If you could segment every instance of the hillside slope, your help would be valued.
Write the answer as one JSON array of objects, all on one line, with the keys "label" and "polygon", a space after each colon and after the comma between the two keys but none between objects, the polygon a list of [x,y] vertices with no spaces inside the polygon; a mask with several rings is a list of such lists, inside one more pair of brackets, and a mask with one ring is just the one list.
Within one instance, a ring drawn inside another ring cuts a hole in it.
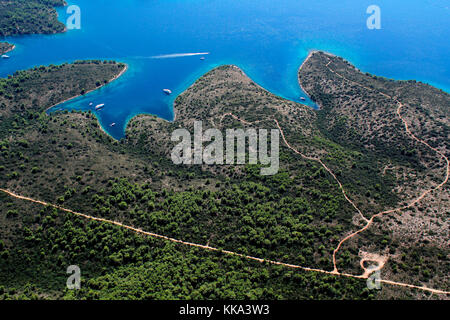
[{"label": "hillside slope", "polygon": [[[386,84],[386,80],[362,74],[340,59],[324,53],[316,53],[309,58],[299,73],[300,83],[323,110],[317,111],[272,95],[249,80],[241,70],[232,66],[218,67],[205,75],[175,101],[176,120],[172,123],[147,115],[138,116],[129,123],[125,139],[116,142],[102,132],[92,115],[84,113],[42,114],[60,95],[44,94],[38,99],[25,87],[32,86],[39,93],[50,89],[76,93],[81,88],[90,89],[99,79],[110,79],[119,69],[116,64],[88,67],[100,72],[82,85],[81,64],[53,68],[46,82],[38,82],[46,74],[36,70],[3,81],[0,175],[1,188],[91,215],[117,221],[171,237],[263,258],[333,271],[332,254],[345,235],[364,227],[365,221],[344,195],[338,183],[367,219],[379,211],[397,207],[443,177],[444,164],[428,149],[413,142],[394,112],[396,103],[357,84],[343,83],[342,76],[367,87],[398,96],[409,104],[403,111],[407,120],[415,119],[416,110],[409,107],[411,86],[423,86],[423,124],[410,127],[445,152],[445,114],[449,101],[448,95],[426,86],[409,82]],[[37,294],[41,297],[96,298],[258,298],[272,299],[428,297],[423,291],[385,285],[381,292],[368,291],[364,279],[353,279],[256,263],[240,258],[188,248],[161,240],[149,239],[107,224],[86,221],[51,208],[43,208],[3,195],[0,205],[2,233],[2,274],[0,282],[6,289],[6,297]],[[448,216],[448,191],[446,187],[415,209],[376,220],[371,228],[344,244],[336,255],[338,270],[358,275],[364,273],[359,264],[368,253],[386,258],[381,278],[448,290],[448,239],[444,225]],[[175,128],[192,129],[194,120],[202,120],[204,128],[277,128],[278,122],[290,147],[283,143],[280,152],[280,171],[277,175],[262,177],[256,165],[198,166],[174,166],[169,155],[175,144],[169,140]],[[76,263],[86,271],[82,290],[75,294],[64,289],[65,266]],[[78,75],[64,84],[47,82],[68,68]],[[414,232],[415,223],[408,218],[432,220],[438,228],[420,227],[422,233]],[[8,96],[12,89],[20,93],[20,99]],[[143,278],[142,268],[155,271]],[[301,157],[294,149],[312,159]]]}]

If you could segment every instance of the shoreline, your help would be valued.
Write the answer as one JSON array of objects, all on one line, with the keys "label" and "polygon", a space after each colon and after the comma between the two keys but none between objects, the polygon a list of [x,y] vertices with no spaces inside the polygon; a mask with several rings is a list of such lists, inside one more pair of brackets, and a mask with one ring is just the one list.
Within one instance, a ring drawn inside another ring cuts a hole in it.
[{"label": "shoreline", "polygon": [[9,42],[3,42],[11,45],[11,47],[7,48],[5,52],[1,53],[4,54],[5,54],[14,50],[15,50],[16,46],[16,45],[8,43]]},{"label": "shoreline", "polygon": [[[306,58],[301,65],[297,72],[297,77],[298,83],[303,92],[308,95],[308,97],[312,102],[310,95],[309,97],[308,93],[302,85],[300,81],[300,77],[299,76],[300,72],[304,66],[310,59],[315,53],[322,52],[319,50],[311,50]],[[322,109],[322,107],[316,102],[314,102],[318,108],[317,111],[323,110]],[[327,54],[329,53],[325,52],[323,53]]]},{"label": "shoreline", "polygon": [[69,101],[88,94],[101,88],[107,85],[121,77],[128,69],[128,64],[124,64],[125,66],[121,71],[121,72],[107,82],[106,84],[104,83],[98,87],[95,88],[88,91],[83,94],[80,94],[69,98],[55,104],[47,108],[44,112],[46,113],[51,109],[59,105]]},{"label": "shoreline", "polygon": [[299,73],[303,67],[312,56],[314,54],[320,51],[318,50],[313,50],[311,51],[310,51],[305,59],[301,65],[298,70]]},{"label": "shoreline", "polygon": [[[108,83],[104,84],[99,87],[89,91],[84,94],[85,95],[96,90],[101,88],[114,81],[121,77],[128,69],[128,64],[124,64],[125,66],[123,70],[109,81]],[[107,132],[101,124],[101,123],[96,115],[94,114],[95,117],[97,121],[99,127],[101,131],[111,138],[116,141],[120,141],[116,139],[109,134]],[[80,96],[82,95],[78,95],[78,97]],[[70,99],[71,100],[75,98]]]},{"label": "shoreline", "polygon": [[11,48],[5,52],[8,52],[12,51],[16,49],[16,45],[13,44]]},{"label": "shoreline", "polygon": [[[249,79],[259,88],[268,93],[276,96],[280,98],[288,100],[310,109],[317,111],[319,111],[322,109],[320,105],[316,103],[318,109],[313,108],[307,105],[300,102],[290,100],[275,94],[266,89],[255,82],[238,66],[233,64],[226,65],[217,66],[206,73],[223,66],[228,66],[236,69],[243,75]],[[141,116],[155,116],[167,122],[172,123],[176,123],[178,111],[175,107],[175,102],[177,98],[175,98],[172,108],[174,116],[173,120],[167,120],[163,118],[159,117],[154,114],[146,113],[140,113],[133,116],[126,121],[124,128],[125,138],[128,125],[134,119]],[[322,52],[330,56],[336,56],[330,53],[318,50],[311,50],[297,71],[297,78],[298,84],[304,93],[310,98],[308,94],[303,87],[300,82],[298,75],[302,68],[309,60],[314,53]],[[97,119],[99,126],[104,133],[112,138],[117,141],[120,141],[113,137],[102,127],[101,123]],[[191,88],[201,77],[194,81],[190,86],[183,91],[180,95]],[[115,78],[117,78],[122,74],[120,74]],[[66,102],[66,101],[59,103],[60,104]],[[127,64],[125,70],[125,72],[127,68]],[[75,98],[71,98],[70,100]],[[53,108],[54,106],[49,108]]]},{"label": "shoreline", "polygon": [[[307,92],[301,84],[299,74],[304,65],[306,64],[315,53],[319,53],[322,52],[322,53],[331,57],[335,57],[337,56],[333,54],[325,51],[317,50],[311,50],[306,58],[301,65],[297,72],[297,77],[298,83],[303,92],[308,95],[308,98],[311,99]],[[321,111],[322,109],[322,107],[316,102],[314,102],[317,107],[318,107],[317,111]]]},{"label": "shoreline", "polygon": [[[236,69],[244,76],[251,80],[257,87],[266,92],[282,99],[288,100],[314,110],[314,108],[300,102],[290,100],[281,96],[276,95],[258,84],[251,79],[239,66],[232,64],[226,65],[221,65],[214,68],[207,72],[203,76],[209,72],[214,70],[220,67],[226,66],[231,67]],[[170,121],[159,117],[153,114],[141,113],[135,115],[128,120],[125,125],[125,134],[129,123],[135,118],[142,116],[155,116],[163,120],[171,123],[175,123],[177,118],[177,110],[175,107],[175,102],[177,98],[175,98],[172,108],[174,115],[174,119]],[[304,65],[314,53],[319,52],[319,50],[312,50],[309,54],[300,67],[297,72],[298,73]],[[191,88],[201,77],[196,79],[192,85],[187,88],[180,95]],[[298,80],[299,85],[306,95],[307,93],[303,88]],[[110,136],[110,135],[103,130],[106,134]],[[318,104],[319,109],[320,111],[320,107]]]},{"label": "shoreline", "polygon": [[[215,69],[225,66],[231,67],[236,69],[243,75],[249,79],[259,88],[266,92],[275,96],[295,103],[312,110],[317,111],[321,111],[323,108],[316,102],[314,102],[317,107],[317,109],[305,104],[282,97],[275,94],[261,86],[255,82],[238,66],[234,64],[227,64],[225,65],[219,65],[207,72],[197,79],[179,95],[179,96],[189,89],[203,76]],[[153,116],[163,120],[170,123],[175,123],[177,120],[177,116],[179,111],[175,108],[175,102],[177,98],[176,97],[172,106],[173,114],[174,116],[172,120],[168,120],[151,113],[139,113],[132,116],[127,120],[124,126],[124,138],[126,138],[126,134],[127,128],[130,122],[134,119],[141,116]],[[300,66],[297,71],[297,77],[298,85],[306,95],[310,98],[307,92],[301,84],[299,74],[303,67],[310,59],[315,53],[321,52],[326,55],[332,57],[339,57],[329,52],[314,49],[310,51]],[[119,78],[124,73],[128,70],[128,64],[125,64],[125,68],[116,76],[111,80],[107,84]],[[112,138],[117,141],[121,140],[115,138],[104,129],[97,117],[97,119],[99,126],[104,133]],[[47,109],[46,112],[50,109],[58,105],[81,96],[83,95],[78,95],[77,96],[67,99],[52,106]],[[103,85],[87,92],[84,95],[101,88],[106,84]],[[395,80],[398,81],[405,81],[403,80]]]}]

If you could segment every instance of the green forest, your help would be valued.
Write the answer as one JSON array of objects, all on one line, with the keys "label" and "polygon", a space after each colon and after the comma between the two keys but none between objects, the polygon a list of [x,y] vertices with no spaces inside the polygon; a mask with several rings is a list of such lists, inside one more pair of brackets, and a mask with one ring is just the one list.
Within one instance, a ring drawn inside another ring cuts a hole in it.
[{"label": "green forest", "polygon": [[25,34],[36,34],[34,33],[49,34],[63,32],[65,28],[64,24],[58,21],[55,6],[61,6],[65,4],[65,1],[61,0],[17,0],[13,1],[5,0],[0,0],[0,36],[7,36]]},{"label": "green forest", "polygon": [[[302,159],[283,146],[280,155],[281,169],[275,176],[261,176],[257,165],[217,167],[198,167],[174,166],[167,155],[169,131],[179,125],[147,116],[136,117],[129,125],[126,139],[116,141],[102,132],[94,115],[89,112],[62,112],[46,115],[45,110],[59,101],[84,93],[106,83],[124,68],[123,64],[110,61],[79,61],[73,64],[42,67],[16,73],[0,83],[0,105],[2,126],[0,132],[0,184],[10,190],[84,213],[116,221],[170,237],[276,261],[332,270],[331,255],[342,235],[355,229],[352,220],[355,212],[337,187],[336,182],[319,164]],[[209,252],[139,235],[105,223],[85,220],[62,211],[16,200],[1,193],[0,210],[1,254],[0,297],[4,299],[265,299],[371,299],[383,297],[415,297],[415,290],[368,291],[365,280],[344,278],[254,262],[217,252]],[[392,175],[380,176],[376,155],[354,147],[345,147],[329,140],[319,129],[315,131],[315,138],[307,140],[300,130],[281,115],[276,115],[285,128],[288,139],[300,145],[308,141],[308,148],[329,150],[324,160],[335,169],[350,192],[379,200],[378,206],[358,200],[367,210],[395,204],[400,200],[390,190],[395,181]],[[424,243],[417,247],[412,255],[405,251],[404,242],[381,229],[375,228],[342,249],[337,258],[340,269],[356,274],[360,272],[358,253],[360,246],[374,246],[372,250],[381,251],[387,248],[400,259],[391,263],[393,274],[406,275],[417,284],[442,277],[448,272],[446,250]],[[225,93],[233,104],[250,107],[236,110],[241,117],[249,119],[255,114],[277,114],[267,106],[279,104],[277,98],[267,95],[266,109],[258,111],[246,100],[260,96],[259,88],[252,87]],[[204,90],[208,90],[213,80],[232,69],[222,67],[208,74],[176,101],[176,109],[190,108],[184,101]],[[72,291],[65,289],[66,267],[78,264],[82,271],[82,290]],[[199,116],[218,118],[211,111],[195,108],[195,100],[192,111],[185,110],[180,122]],[[231,121],[225,126],[240,127],[240,123]],[[209,95],[217,102],[214,88]]]},{"label": "green forest", "polygon": [[[0,300],[57,299],[77,300],[110,299],[281,299],[425,299],[437,297],[416,290],[385,285],[380,291],[367,289],[366,280],[333,275],[270,264],[268,260],[332,271],[332,253],[344,236],[362,227],[364,223],[341,192],[337,180],[367,218],[383,210],[405,204],[421,186],[440,183],[442,164],[428,148],[418,145],[404,131],[393,101],[373,92],[377,91],[396,97],[405,103],[405,115],[411,123],[411,128],[435,147],[448,148],[449,127],[446,121],[450,100],[448,94],[416,81],[396,81],[363,73],[341,58],[316,52],[299,72],[300,85],[321,108],[317,110],[273,95],[251,82],[234,66],[220,66],[204,75],[175,100],[176,120],[172,123],[146,114],[130,119],[124,139],[116,141],[102,130],[93,112],[58,111],[48,115],[47,110],[63,101],[89,92],[107,84],[127,67],[121,62],[92,60],[37,67],[20,71],[0,80],[0,188],[89,215],[115,221],[150,232],[219,249],[210,251],[136,233],[112,224],[89,220],[56,208],[16,199],[0,191]],[[389,257],[381,276],[396,281],[448,290],[448,248],[442,244],[442,235],[434,229],[419,238],[413,228],[426,218],[441,226],[448,218],[447,199],[438,197],[436,201],[419,204],[409,211],[375,219],[373,227],[344,244],[336,256],[339,271],[361,275],[361,251],[375,252]],[[274,129],[274,119],[281,125],[287,140],[296,150],[321,159],[334,173],[335,178],[317,161],[305,160],[282,143],[280,153],[280,171],[272,176],[261,176],[259,165],[195,166],[177,166],[172,163],[169,152],[173,147],[169,134],[179,127],[192,129],[193,121],[200,120],[221,130],[252,127],[230,118],[222,119],[223,113],[231,113],[247,121],[258,121],[259,128]],[[65,26],[58,19],[55,7],[65,5],[64,0],[0,0],[0,36],[64,32]],[[83,282],[80,290],[67,290],[67,271],[69,265],[79,265]],[[224,250],[265,259],[263,263],[228,254]],[[1,41],[0,54],[13,47]],[[402,220],[406,214],[418,220]],[[404,232],[405,225],[413,231]],[[352,80],[344,83],[343,76]]]}]

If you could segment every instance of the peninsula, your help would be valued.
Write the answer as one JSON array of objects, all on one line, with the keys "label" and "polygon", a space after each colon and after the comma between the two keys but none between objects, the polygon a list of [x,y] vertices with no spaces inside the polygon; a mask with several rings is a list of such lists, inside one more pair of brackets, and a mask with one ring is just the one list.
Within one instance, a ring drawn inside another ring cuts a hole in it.
[{"label": "peninsula", "polygon": [[[402,119],[409,123],[412,131],[444,154],[447,119],[443,115],[450,101],[448,94],[414,81],[393,81],[361,73],[341,58],[318,52],[311,55],[299,71],[299,80],[307,92],[321,107],[319,111],[275,96],[256,85],[236,66],[218,67],[203,76],[175,100],[176,120],[171,123],[148,115],[136,116],[128,125],[127,138],[119,142],[104,134],[92,113],[66,112],[47,116],[43,112],[47,107],[94,87],[97,80],[116,77],[124,69],[117,63],[90,63],[37,68],[4,80],[0,102],[2,106],[0,181],[3,189],[25,197],[54,204],[54,208],[0,193],[2,251],[0,283],[7,297],[100,298],[104,299],[129,297],[176,299],[208,298],[217,299],[321,299],[428,298],[427,288],[435,288],[437,292],[447,292],[444,237],[446,220],[433,203],[444,203],[449,189],[445,184],[415,206],[371,219],[374,214],[407,204],[423,192],[440,184],[445,176],[445,162],[435,151],[416,141],[405,131]],[[170,132],[181,126],[190,128],[195,120],[202,120],[210,128],[272,128],[278,124],[283,133],[284,141],[280,156],[280,171],[274,176],[260,177],[258,166],[175,166],[170,159]],[[87,283],[80,291],[59,291],[57,283],[63,280],[58,266],[68,264],[73,258],[83,262]],[[366,262],[379,262],[386,284],[382,292],[368,291],[364,277]],[[345,236],[364,228],[369,218],[373,223],[347,242]],[[395,96],[404,106],[399,119],[396,104],[388,97]],[[199,284],[214,284],[214,289],[205,291]],[[69,212],[78,212],[98,220],[92,221]],[[181,291],[173,287],[175,279],[184,285]],[[274,262],[265,265],[246,256]],[[75,251],[66,250],[68,241],[77,247]],[[437,298],[446,298],[445,294],[435,293]],[[231,275],[226,282],[220,274]],[[426,223],[429,228],[416,228]]]}]

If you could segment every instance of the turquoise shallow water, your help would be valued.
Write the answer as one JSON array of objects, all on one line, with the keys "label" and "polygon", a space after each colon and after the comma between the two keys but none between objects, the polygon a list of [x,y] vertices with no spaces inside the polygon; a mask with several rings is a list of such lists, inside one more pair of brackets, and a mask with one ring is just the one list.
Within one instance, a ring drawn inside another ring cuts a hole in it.
[{"label": "turquoise shallow water", "polygon": [[[154,1],[130,0],[115,1],[97,0],[78,0],[73,3],[81,8],[81,30],[70,30],[63,34],[13,37],[5,39],[17,45],[17,49],[10,53],[11,59],[0,59],[0,76],[5,76],[17,70],[34,66],[69,62],[79,59],[113,59],[127,63],[130,69],[118,80],[94,92],[55,107],[53,111],[61,109],[91,110],[89,103],[97,104],[104,103],[106,108],[96,113],[104,129],[116,139],[122,138],[127,121],[139,113],[150,113],[169,120],[173,119],[173,100],[199,77],[214,67],[225,64],[235,64],[260,85],[273,93],[297,102],[304,94],[299,87],[296,72],[310,50],[316,49],[328,51],[345,58],[364,71],[396,79],[414,79],[429,83],[450,93],[450,42],[447,37],[450,26],[450,3],[446,0],[415,0],[405,1],[377,0],[377,5],[381,8],[382,30],[369,30],[366,26],[366,8],[374,2],[361,0],[319,0],[315,1],[293,0],[176,0]],[[200,55],[154,58],[161,55],[208,52],[203,61]],[[63,8],[59,8],[60,21],[65,21],[68,16]],[[171,89],[174,93],[169,97],[162,92],[165,87]]]}]

